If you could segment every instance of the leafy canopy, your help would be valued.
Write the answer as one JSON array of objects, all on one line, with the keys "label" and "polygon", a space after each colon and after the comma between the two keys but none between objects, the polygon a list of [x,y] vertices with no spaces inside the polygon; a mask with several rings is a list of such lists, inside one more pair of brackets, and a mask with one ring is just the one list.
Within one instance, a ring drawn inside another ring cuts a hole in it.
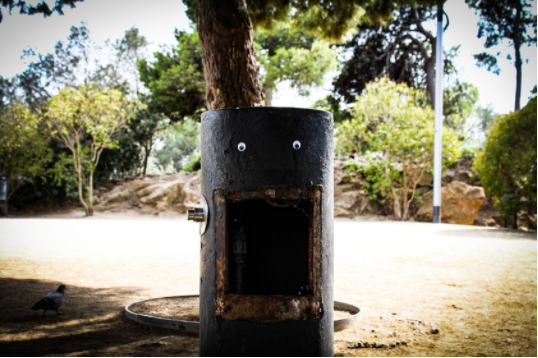
[{"label": "leafy canopy", "polygon": [[175,36],[179,44],[162,52],[154,52],[155,60],[152,64],[145,59],[141,59],[138,64],[138,69],[140,73],[140,78],[150,91],[152,96],[150,106],[151,112],[164,113],[173,121],[183,120],[186,116],[200,115],[205,106],[205,82],[203,72],[201,51],[197,32],[189,33],[176,30]]},{"label": "leafy canopy", "polygon": [[524,207],[528,207],[535,212],[537,203],[536,199],[537,185],[537,101],[535,96],[523,109],[498,118],[494,123],[489,131],[483,150],[479,152],[478,156],[474,163],[474,168],[480,177],[482,184],[488,195],[492,197],[496,206],[500,209],[502,215],[508,217],[516,213]]},{"label": "leafy canopy", "polygon": [[[337,129],[337,151],[345,155],[355,148],[360,152],[367,150],[375,153],[376,160],[372,162],[384,176],[382,185],[374,186],[380,190],[382,195],[393,198],[396,217],[403,220],[408,219],[409,207],[415,196],[416,186],[424,174],[432,171],[434,131],[434,112],[429,108],[423,108],[418,101],[418,92],[404,84],[398,84],[386,78],[382,78],[368,84],[363,94],[358,96],[352,111],[353,119],[343,122]],[[457,136],[451,128],[443,128],[443,152],[445,164],[449,164],[459,156]]]},{"label": "leafy canopy", "polygon": [[9,196],[11,197],[21,185],[28,183],[32,183],[33,179],[44,174],[46,165],[52,158],[52,151],[49,146],[50,138],[50,134],[40,117],[31,111],[31,109],[18,101],[16,101],[0,110],[0,158],[2,158],[0,164],[0,176],[7,177],[9,188]]},{"label": "leafy canopy", "polygon": [[[114,89],[99,90],[92,83],[77,87],[67,87],[61,90],[57,95],[52,98],[48,107],[47,117],[53,130],[53,135],[60,143],[71,151],[71,156],[58,164],[68,172],[66,164],[72,162],[74,173],[77,178],[79,199],[86,210],[87,215],[93,215],[93,175],[104,150],[117,148],[116,134],[126,126],[140,104],[138,101],[130,101],[126,99],[121,91]],[[59,170],[56,177],[57,181],[63,180],[64,173]],[[84,195],[83,186],[88,194]]]},{"label": "leafy canopy", "polygon": [[[75,3],[83,1],[84,0],[56,0],[55,4],[52,8],[44,1],[40,1],[36,6],[27,4],[27,2],[22,0],[14,1],[16,0],[0,0],[0,7],[4,7],[8,9],[10,13],[14,8],[18,8],[20,14],[34,15],[37,14],[43,14],[44,17],[49,17],[55,12],[63,16],[63,7],[68,5],[71,9],[75,7]],[[0,24],[3,19],[3,15],[0,9]]]}]

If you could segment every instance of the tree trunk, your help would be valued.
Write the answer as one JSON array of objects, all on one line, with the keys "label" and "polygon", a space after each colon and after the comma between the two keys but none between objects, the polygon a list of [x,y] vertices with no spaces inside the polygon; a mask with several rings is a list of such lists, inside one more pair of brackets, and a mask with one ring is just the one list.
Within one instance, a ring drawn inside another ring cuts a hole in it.
[{"label": "tree trunk", "polygon": [[394,213],[396,217],[397,220],[401,220],[402,218],[400,200],[400,196],[398,195],[399,191],[400,190],[393,189],[394,205]]},{"label": "tree trunk", "polygon": [[86,216],[93,216],[93,172],[90,172],[89,174],[89,178],[88,197],[88,206],[86,212]]},{"label": "tree trunk", "polygon": [[272,97],[274,90],[274,85],[272,84],[265,84],[263,87],[263,91],[265,98],[265,102],[266,106],[271,106],[272,102]]},{"label": "tree trunk", "polygon": [[88,206],[85,201],[84,199],[83,192],[83,186],[82,169],[80,163],[78,163],[78,157],[73,150],[73,158],[76,171],[77,169],[78,179],[78,188],[79,200],[80,202],[83,206],[87,216],[88,214]]},{"label": "tree trunk", "polygon": [[425,68],[424,68],[426,75],[426,89],[428,100],[434,110],[435,110],[435,86],[436,76],[435,61],[436,63],[435,46],[432,51],[432,56],[425,60]]},{"label": "tree trunk", "polygon": [[245,0],[199,0],[197,5],[196,18],[202,52],[202,57],[206,86],[206,100],[208,110],[226,108],[264,106],[263,94],[259,79],[256,57],[253,41],[253,29]]},{"label": "tree trunk", "polygon": [[150,154],[151,148],[150,146],[149,150],[146,144],[144,147],[145,151],[145,155],[143,167],[143,176],[147,175],[146,174],[147,166],[148,162],[148,158]]},{"label": "tree trunk", "polygon": [[521,88],[522,80],[522,63],[520,50],[521,44],[519,35],[519,31],[521,15],[521,4],[519,0],[516,0],[516,7],[515,26],[516,31],[514,31],[515,35],[513,39],[514,44],[515,56],[516,78],[516,84],[515,107],[516,111],[520,109]]}]

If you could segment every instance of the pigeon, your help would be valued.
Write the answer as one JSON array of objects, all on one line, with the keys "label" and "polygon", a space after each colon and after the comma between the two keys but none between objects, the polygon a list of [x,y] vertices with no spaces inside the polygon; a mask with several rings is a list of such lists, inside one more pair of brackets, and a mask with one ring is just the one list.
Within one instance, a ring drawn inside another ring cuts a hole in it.
[{"label": "pigeon", "polygon": [[67,286],[61,284],[56,291],[52,292],[48,294],[33,306],[31,309],[36,311],[42,309],[44,310],[43,315],[44,317],[47,310],[52,310],[56,311],[58,315],[65,314],[59,311],[59,307],[64,303],[64,292]]}]

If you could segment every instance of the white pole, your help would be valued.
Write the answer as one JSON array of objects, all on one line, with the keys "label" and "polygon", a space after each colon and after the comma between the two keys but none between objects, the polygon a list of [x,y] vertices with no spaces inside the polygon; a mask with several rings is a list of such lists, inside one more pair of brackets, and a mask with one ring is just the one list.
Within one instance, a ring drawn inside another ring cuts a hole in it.
[{"label": "white pole", "polygon": [[442,45],[443,23],[443,3],[439,0],[437,12],[437,27],[436,50],[436,72],[435,95],[435,123],[434,146],[434,171],[433,175],[434,179],[433,194],[433,223],[441,223],[441,196],[442,162],[442,141],[443,119],[443,49]]}]

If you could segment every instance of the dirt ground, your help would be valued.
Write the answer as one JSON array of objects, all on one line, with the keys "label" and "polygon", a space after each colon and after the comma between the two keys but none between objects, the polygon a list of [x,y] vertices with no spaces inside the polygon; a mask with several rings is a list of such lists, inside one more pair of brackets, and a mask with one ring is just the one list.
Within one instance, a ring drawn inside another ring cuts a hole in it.
[{"label": "dirt ground", "polygon": [[[536,234],[466,226],[343,220],[337,219],[335,225],[335,299],[361,307],[361,320],[356,326],[335,334],[335,356],[537,356],[537,271]],[[169,330],[144,326],[128,320],[122,312],[127,303],[151,297],[197,294],[199,278],[199,239],[196,225],[187,222],[184,216],[161,218],[99,215],[89,219],[0,219],[0,356],[196,356],[198,352],[198,337]],[[67,286],[63,317],[49,311],[45,317],[29,308],[46,293],[56,289],[61,282]]]}]

